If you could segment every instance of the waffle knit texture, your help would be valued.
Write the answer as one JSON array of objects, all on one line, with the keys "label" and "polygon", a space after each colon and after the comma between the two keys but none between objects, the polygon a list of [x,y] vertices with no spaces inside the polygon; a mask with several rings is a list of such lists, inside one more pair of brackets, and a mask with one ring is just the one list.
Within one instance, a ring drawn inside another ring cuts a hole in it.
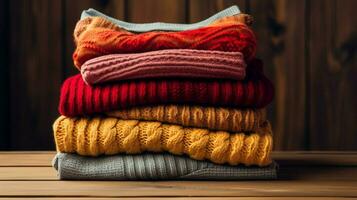
[{"label": "waffle knit texture", "polygon": [[133,32],[147,32],[156,30],[169,31],[180,31],[196,29],[210,24],[215,21],[224,17],[230,16],[237,15],[241,13],[238,6],[234,5],[221,11],[202,21],[196,23],[190,24],[186,24],[166,23],[162,22],[148,23],[131,23],[119,20],[106,15],[96,10],[91,8],[86,10],[82,10],[81,19],[84,19],[88,17],[100,17],[105,18],[120,27]]},{"label": "waffle knit texture", "polygon": [[216,165],[210,162],[194,160],[184,156],[177,156],[169,154],[151,154],[127,155],[123,155],[103,156],[94,158],[82,156],[74,154],[58,153],[53,160],[53,165],[58,172],[59,178],[63,180],[246,180],[269,179],[277,179],[277,166],[274,162],[270,165],[266,167],[260,167],[250,166],[251,167],[240,166]]},{"label": "waffle knit texture", "polygon": [[255,60],[254,64],[250,64],[247,68],[246,75],[246,79],[241,81],[215,80],[190,80],[186,79],[154,80],[138,80],[90,86],[84,82],[80,74],[69,78],[62,85],[59,107],[60,115],[71,116],[75,116],[86,115],[129,108],[137,106],[168,104],[193,104],[205,106],[238,107],[242,108],[247,107],[260,108],[264,107],[272,101],[274,93],[274,89],[272,83],[263,74],[260,60]]},{"label": "waffle knit texture", "polygon": [[180,105],[162,105],[158,106],[136,107],[133,108],[110,112],[106,113],[107,116],[120,118],[121,119],[145,120],[150,121],[156,121],[199,128],[206,128],[212,130],[235,132],[249,132],[256,131],[266,120],[266,113],[265,109],[237,109],[214,107],[208,107]]},{"label": "waffle knit texture", "polygon": [[180,49],[170,49],[168,50],[161,50],[142,53],[126,54],[113,54],[102,56],[89,60],[82,65],[81,70],[82,77],[87,84],[93,84],[111,81],[115,81],[150,78],[154,79],[159,78],[167,78],[171,77],[176,78],[210,78],[231,79],[240,80],[244,79],[246,65],[244,61],[243,56],[240,52],[229,52],[202,50]]},{"label": "waffle knit texture", "polygon": [[248,26],[239,22],[226,21],[197,29],[178,32],[167,32],[161,31],[141,33],[132,33],[118,27],[114,24],[104,18],[96,17],[89,17],[78,22],[74,31],[74,37],[76,45],[76,49],[73,55],[74,64],[79,69],[84,62],[93,58],[110,54],[135,53],[167,49],[187,49],[210,50],[241,52],[244,56],[245,60],[250,60],[255,56],[256,50],[256,39],[254,34]]},{"label": "waffle knit texture", "polygon": [[189,128],[176,125],[169,125],[158,122],[154,122],[134,120],[121,120],[116,118],[96,117],[70,118],[62,116],[55,121],[53,127],[57,150],[64,153],[75,153],[88,156],[111,155],[122,153],[133,154],[138,154],[144,152],[167,152],[178,155],[185,154],[196,160],[204,160],[206,159],[218,164],[222,164],[227,163],[231,165],[236,165],[240,164],[265,166],[271,164],[272,137],[270,124],[267,122],[254,133],[247,135],[243,133],[231,133],[220,131],[214,132],[207,129]]}]

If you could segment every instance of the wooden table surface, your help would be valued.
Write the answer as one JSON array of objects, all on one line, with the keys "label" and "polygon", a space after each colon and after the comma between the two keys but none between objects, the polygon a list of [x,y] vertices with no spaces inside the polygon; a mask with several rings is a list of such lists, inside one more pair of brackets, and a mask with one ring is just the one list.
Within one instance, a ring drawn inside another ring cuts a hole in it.
[{"label": "wooden table surface", "polygon": [[0,152],[0,200],[7,199],[21,199],[25,198],[38,199],[97,199],[111,199],[121,197],[125,199],[208,199],[236,199],[249,200],[262,198],[267,199],[352,199],[357,198],[357,152],[318,152],[274,152],[273,157],[280,164],[279,179],[271,181],[169,181],[146,182],[126,181],[59,181],[56,176],[56,172],[51,166],[51,161],[54,156],[55,152]]}]

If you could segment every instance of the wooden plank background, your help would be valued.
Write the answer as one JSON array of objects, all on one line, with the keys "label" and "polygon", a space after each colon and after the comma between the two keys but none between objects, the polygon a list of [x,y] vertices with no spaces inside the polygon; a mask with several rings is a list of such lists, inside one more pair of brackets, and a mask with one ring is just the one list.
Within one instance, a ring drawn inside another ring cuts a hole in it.
[{"label": "wooden plank background", "polygon": [[255,19],[253,28],[258,38],[258,56],[264,60],[266,74],[274,82],[276,89],[275,101],[269,106],[269,117],[273,125],[276,150],[357,150],[357,68],[356,59],[357,37],[357,19],[354,15],[354,10],[357,6],[357,1],[353,0],[174,0],[82,0],[78,1],[64,0],[2,0],[0,4],[0,93],[0,149],[20,149],[25,150],[54,149],[51,125],[58,115],[57,109],[60,85],[66,77],[78,73],[73,66],[71,56],[74,49],[72,32],[82,10],[92,7],[119,19],[135,22],[145,22],[160,21],[182,23],[190,23],[199,21],[229,6],[237,4],[241,10],[252,15]]}]

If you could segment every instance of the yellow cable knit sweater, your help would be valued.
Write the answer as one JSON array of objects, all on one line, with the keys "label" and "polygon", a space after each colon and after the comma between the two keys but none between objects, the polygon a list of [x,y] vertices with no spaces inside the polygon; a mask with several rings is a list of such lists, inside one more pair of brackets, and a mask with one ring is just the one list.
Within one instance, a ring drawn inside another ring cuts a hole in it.
[{"label": "yellow cable knit sweater", "polygon": [[201,160],[206,159],[219,164],[227,163],[231,165],[235,165],[240,164],[265,166],[271,163],[270,155],[272,147],[272,143],[271,128],[269,123],[265,122],[257,132],[247,135],[243,133],[235,133],[231,134],[222,131],[212,132],[206,129],[186,128],[176,125],[169,125],[158,122],[150,122],[134,120],[122,120],[115,118],[102,118],[98,117],[90,118],[69,118],[61,115],[55,122],[53,126],[57,150],[61,152],[73,153],[77,153],[81,155],[96,156],[103,154],[109,155],[121,153],[136,154],[146,151],[157,152],[167,151],[173,154],[179,155],[186,154],[194,159]]},{"label": "yellow cable knit sweater", "polygon": [[130,109],[115,111],[107,113],[107,116],[116,117],[122,119],[130,119],[141,120],[156,121],[187,126],[205,128],[212,130],[218,130],[234,132],[238,132],[242,131],[245,132],[256,131],[266,120],[266,113],[265,109],[237,109],[213,107],[190,106],[174,105],[161,105],[159,106],[135,107]]}]

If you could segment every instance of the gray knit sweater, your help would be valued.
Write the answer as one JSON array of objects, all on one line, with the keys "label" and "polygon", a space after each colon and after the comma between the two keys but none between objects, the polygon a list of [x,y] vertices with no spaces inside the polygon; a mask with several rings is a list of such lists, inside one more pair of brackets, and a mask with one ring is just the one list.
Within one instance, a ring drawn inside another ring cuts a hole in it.
[{"label": "gray knit sweater", "polygon": [[190,24],[185,24],[165,23],[161,22],[149,23],[132,23],[121,21],[106,15],[94,9],[90,8],[86,10],[82,10],[81,19],[88,17],[96,17],[94,16],[106,18],[108,20],[129,31],[138,32],[147,32],[155,30],[170,31],[180,31],[196,29],[208,25],[214,21],[221,18],[228,16],[232,16],[241,13],[238,6],[233,6],[221,11],[202,21],[196,23]]},{"label": "gray knit sweater", "polygon": [[53,160],[53,165],[57,171],[60,179],[75,180],[242,180],[265,179],[275,179],[277,176],[277,165],[274,163],[267,167],[259,167],[253,166],[249,167],[243,166],[238,166],[218,165],[205,161],[198,161],[182,156],[177,156],[170,154],[155,154],[121,155],[94,157],[86,157],[74,154],[58,153]]}]

